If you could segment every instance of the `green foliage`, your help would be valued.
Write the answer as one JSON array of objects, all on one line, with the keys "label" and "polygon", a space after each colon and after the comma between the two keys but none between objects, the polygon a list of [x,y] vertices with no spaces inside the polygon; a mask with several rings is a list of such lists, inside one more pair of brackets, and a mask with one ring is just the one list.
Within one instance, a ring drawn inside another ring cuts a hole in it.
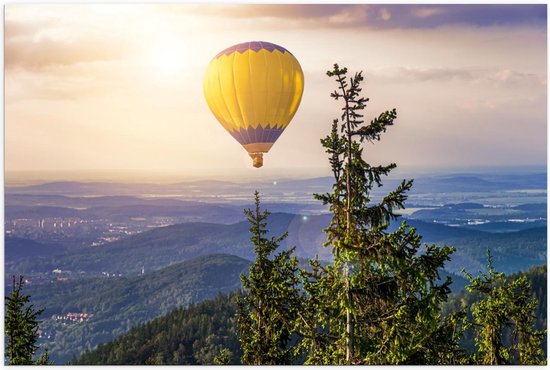
[{"label": "green foliage", "polygon": [[[540,265],[531,268],[525,272],[514,274],[510,276],[511,279],[515,279],[524,276],[527,278],[531,287],[531,293],[537,300],[537,305],[535,309],[535,327],[539,330],[547,329],[547,280],[548,282],[547,273],[547,265]],[[542,348],[546,348],[545,344]]]},{"label": "green foliage", "polygon": [[220,352],[214,359],[214,364],[217,365],[229,365],[232,355],[231,351],[226,348],[222,348]]},{"label": "green foliage", "polygon": [[[473,321],[469,324],[474,327],[476,333],[475,342],[477,350],[473,357],[475,363],[485,365],[519,364],[524,365],[537,365],[547,363],[542,348],[542,342],[546,334],[546,330],[536,330],[534,326],[535,322],[535,311],[537,307],[537,299],[531,294],[531,286],[526,276],[522,276],[512,279],[506,279],[503,273],[499,273],[494,269],[491,255],[488,250],[488,274],[483,273],[474,278],[469,274],[465,273],[471,284],[467,286],[468,291],[478,293],[482,298],[471,306]],[[510,344],[506,345],[504,341],[508,329],[511,329]]]},{"label": "green foliage", "polygon": [[360,96],[363,77],[361,72],[348,79],[347,70],[336,65],[327,75],[335,78],[339,88],[330,95],[337,100],[343,100],[342,116],[333,121],[331,133],[321,141],[328,154],[335,182],[331,193],[314,195],[325,204],[329,206],[333,216],[328,228],[326,245],[333,247],[334,263],[324,267],[317,261],[311,261],[311,271],[302,271],[307,309],[302,315],[302,349],[306,355],[308,364],[430,364],[449,363],[449,357],[458,352],[456,336],[447,334],[456,326],[457,318],[441,319],[440,306],[449,294],[450,279],[438,284],[440,270],[454,249],[449,247],[421,246],[420,236],[404,222],[395,232],[388,232],[389,221],[397,219],[396,210],[403,208],[413,180],[403,181],[376,204],[371,204],[371,192],[375,186],[382,187],[382,179],[397,165],[373,166],[364,161],[361,143],[378,141],[397,116],[395,109],[384,112],[365,126],[361,113],[369,99]]},{"label": "green foliage", "polygon": [[238,300],[237,328],[243,354],[241,360],[243,364],[264,365],[274,365],[291,364],[293,349],[289,346],[295,327],[296,318],[300,308],[300,293],[298,287],[298,261],[292,254],[295,248],[280,252],[271,258],[287,234],[277,237],[266,238],[266,220],[269,214],[266,210],[260,212],[260,201],[259,192],[255,191],[255,210],[244,210],[250,224],[251,241],[254,247],[256,258],[250,268],[248,276],[240,275],[244,292],[242,298]]},{"label": "green foliage", "polygon": [[177,365],[211,365],[221,359],[229,364],[238,364],[240,352],[236,331],[235,319],[236,309],[235,294],[229,295],[221,294],[211,300],[206,300],[198,304],[192,304],[187,308],[179,308],[166,315],[135,327],[127,333],[108,343],[100,345],[94,350],[85,353],[70,364],[79,365],[137,365],[154,364]]},{"label": "green foliage", "polygon": [[19,282],[16,284],[15,276],[13,276],[13,288],[9,297],[5,297],[6,301],[5,324],[5,335],[7,338],[5,350],[5,359],[9,365],[45,365],[49,363],[48,350],[46,349],[37,360],[32,359],[40,347],[37,345],[39,325],[38,316],[44,311],[35,309],[33,304],[29,304],[30,300],[30,296],[22,293],[24,282],[23,276],[19,276]]}]

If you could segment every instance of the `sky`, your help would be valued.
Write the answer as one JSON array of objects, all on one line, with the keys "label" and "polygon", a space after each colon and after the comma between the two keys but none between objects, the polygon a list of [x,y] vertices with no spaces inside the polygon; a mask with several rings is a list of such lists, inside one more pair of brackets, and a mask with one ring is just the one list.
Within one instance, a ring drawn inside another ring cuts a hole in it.
[{"label": "sky", "polygon": [[[366,160],[374,164],[396,163],[405,168],[428,168],[439,169],[516,166],[545,166],[547,157],[547,5],[349,5],[125,4],[9,4],[5,6],[5,167],[6,173],[59,171],[68,174],[86,171],[117,173],[216,174],[238,173],[251,178],[273,173],[320,175],[329,173],[327,159],[319,140],[328,134],[333,119],[339,116],[341,105],[329,96],[337,84],[324,74],[335,63],[365,74],[364,94],[371,99],[364,115],[368,121],[386,109],[397,108],[398,118],[379,143],[365,145]],[[256,170],[245,150],[218,124],[204,100],[202,81],[208,63],[220,51],[232,45],[253,40],[273,42],[291,51],[300,63],[305,75],[305,88],[300,107],[293,120],[264,159],[264,167]]]}]

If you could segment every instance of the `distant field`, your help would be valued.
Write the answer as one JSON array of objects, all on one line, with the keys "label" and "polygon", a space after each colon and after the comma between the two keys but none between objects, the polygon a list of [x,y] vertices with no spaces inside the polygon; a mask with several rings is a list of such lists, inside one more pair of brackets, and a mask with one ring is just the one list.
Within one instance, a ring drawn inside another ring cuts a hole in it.
[{"label": "distant field", "polygon": [[517,189],[513,190],[509,190],[509,192],[513,193],[517,192],[518,193],[539,194],[545,194],[547,193],[547,189]]}]

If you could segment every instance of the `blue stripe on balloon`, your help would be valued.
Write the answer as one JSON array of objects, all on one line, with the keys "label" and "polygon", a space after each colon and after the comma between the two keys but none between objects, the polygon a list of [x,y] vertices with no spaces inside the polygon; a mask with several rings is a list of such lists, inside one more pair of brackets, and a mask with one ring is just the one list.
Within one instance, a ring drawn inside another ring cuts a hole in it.
[{"label": "blue stripe on balloon", "polygon": [[247,42],[235,45],[228,48],[224,50],[217,54],[215,58],[217,58],[223,55],[229,55],[236,51],[242,53],[248,50],[252,50],[256,52],[263,49],[271,52],[274,50],[278,50],[283,53],[287,53],[292,54],[288,50],[278,45],[271,43],[263,41],[250,41],[252,42]]},{"label": "blue stripe on balloon", "polygon": [[259,126],[256,128],[250,127],[246,129],[242,129],[235,131],[229,133],[242,145],[254,143],[274,143],[279,137],[284,130],[284,128],[272,127],[268,126],[265,128]]},{"label": "blue stripe on balloon", "polygon": [[239,131],[237,132],[232,133],[233,136],[240,142],[244,140],[244,138],[241,132]]},{"label": "blue stripe on balloon", "polygon": [[267,128],[267,140],[270,140],[267,142],[271,142],[276,140],[273,140],[273,131],[270,127],[268,130]]}]

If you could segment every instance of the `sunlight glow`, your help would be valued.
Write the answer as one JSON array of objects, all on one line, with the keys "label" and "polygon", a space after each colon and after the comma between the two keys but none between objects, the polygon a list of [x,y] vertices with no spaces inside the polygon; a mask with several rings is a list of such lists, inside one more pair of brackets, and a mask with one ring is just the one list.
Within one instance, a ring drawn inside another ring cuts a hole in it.
[{"label": "sunlight glow", "polygon": [[183,71],[187,57],[185,48],[181,43],[174,40],[166,39],[152,46],[150,57],[150,64],[157,74],[170,77],[179,74]]}]

